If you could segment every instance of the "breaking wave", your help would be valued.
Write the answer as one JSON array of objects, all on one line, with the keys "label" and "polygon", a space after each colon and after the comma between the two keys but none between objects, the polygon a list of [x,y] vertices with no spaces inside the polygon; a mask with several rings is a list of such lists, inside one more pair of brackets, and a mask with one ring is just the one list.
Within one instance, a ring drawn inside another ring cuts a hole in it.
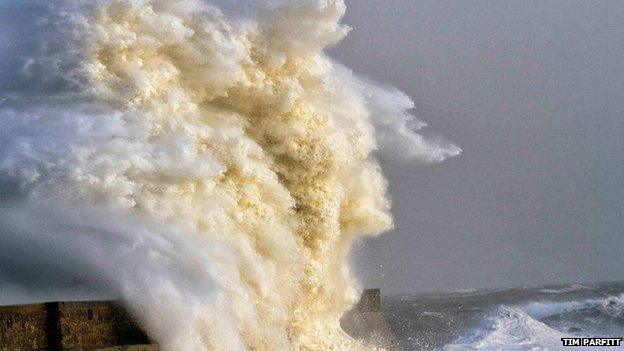
[{"label": "breaking wave", "polygon": [[[624,327],[624,295],[622,296],[612,296],[602,299],[593,299],[582,301],[554,302],[534,302],[514,307],[502,306],[489,316],[483,325],[475,331],[444,347],[443,351],[474,350],[501,350],[505,351],[546,350],[565,350],[561,342],[561,338],[568,337],[619,337]],[[587,347],[583,349],[620,349],[605,347]]]},{"label": "breaking wave", "polygon": [[385,182],[374,154],[434,162],[459,154],[460,149],[450,143],[428,140],[413,131],[426,126],[408,113],[414,103],[402,93],[363,80],[327,56],[323,50],[345,36],[349,28],[339,23],[346,9],[342,0],[267,1],[121,0],[30,2],[2,3],[0,45],[0,173],[2,242],[7,253],[17,250],[32,252],[42,262],[75,270],[116,290],[163,350],[351,350],[363,348],[340,329],[339,318],[356,301],[358,287],[346,262],[350,246],[361,235],[376,235],[393,227]]}]

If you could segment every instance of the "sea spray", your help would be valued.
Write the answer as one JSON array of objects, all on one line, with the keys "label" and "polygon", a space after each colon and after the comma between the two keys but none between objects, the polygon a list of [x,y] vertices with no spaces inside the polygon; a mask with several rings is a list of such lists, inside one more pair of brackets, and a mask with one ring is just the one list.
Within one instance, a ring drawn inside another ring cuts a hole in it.
[{"label": "sea spray", "polygon": [[355,77],[352,72],[331,60],[322,50],[344,38],[349,28],[339,23],[346,9],[342,0],[208,2],[196,0],[129,0],[117,1],[34,3],[32,30],[41,35],[17,73],[2,73],[1,77],[16,84],[2,83],[0,172],[5,206],[1,213],[4,240],[51,250],[56,255],[72,255],[116,289],[162,350],[355,350],[364,348],[340,329],[339,318],[356,302],[358,288],[346,262],[350,246],[360,236],[378,234],[393,227],[385,180],[373,155],[378,149],[428,161],[440,161],[461,151],[454,145],[429,141],[411,130],[423,127],[407,111],[414,105],[405,95]]}]

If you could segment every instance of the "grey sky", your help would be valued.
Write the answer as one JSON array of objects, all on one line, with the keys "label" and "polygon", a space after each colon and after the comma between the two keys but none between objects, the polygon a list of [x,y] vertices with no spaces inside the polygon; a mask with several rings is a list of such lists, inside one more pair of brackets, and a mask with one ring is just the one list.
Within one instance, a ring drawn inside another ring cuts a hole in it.
[{"label": "grey sky", "polygon": [[355,29],[331,54],[349,67],[380,82],[395,85],[415,99],[417,116],[429,123],[430,129],[457,143],[464,151],[462,156],[439,165],[404,165],[384,163],[391,186],[397,229],[389,235],[367,242],[358,252],[358,268],[366,286],[380,286],[387,292],[430,291],[587,281],[624,280],[624,6],[623,1],[543,1],[351,0],[345,21]]}]

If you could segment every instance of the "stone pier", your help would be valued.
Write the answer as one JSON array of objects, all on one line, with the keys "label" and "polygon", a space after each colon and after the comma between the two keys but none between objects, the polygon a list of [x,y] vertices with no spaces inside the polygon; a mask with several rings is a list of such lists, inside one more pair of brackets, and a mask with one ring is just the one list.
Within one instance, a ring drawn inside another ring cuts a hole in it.
[{"label": "stone pier", "polygon": [[[146,335],[120,304],[109,301],[99,302],[56,302],[17,306],[0,306],[0,351],[19,351],[46,350],[50,351],[67,350],[132,351],[156,351],[157,347],[151,344]],[[353,337],[374,345],[383,347],[389,350],[396,350],[395,344],[389,328],[381,312],[381,298],[379,289],[364,290],[361,300],[357,306],[343,317],[341,324],[344,330]]]},{"label": "stone pier", "polygon": [[0,351],[56,350],[99,347],[111,345],[128,345],[149,343],[148,339],[138,325],[125,311],[121,306],[114,302],[53,302],[49,303],[18,306],[8,306],[0,307]]},{"label": "stone pier", "polygon": [[341,319],[341,325],[344,331],[352,337],[374,346],[390,351],[398,350],[397,344],[392,334],[389,326],[381,310],[381,294],[379,289],[367,289],[363,291],[359,303]]}]

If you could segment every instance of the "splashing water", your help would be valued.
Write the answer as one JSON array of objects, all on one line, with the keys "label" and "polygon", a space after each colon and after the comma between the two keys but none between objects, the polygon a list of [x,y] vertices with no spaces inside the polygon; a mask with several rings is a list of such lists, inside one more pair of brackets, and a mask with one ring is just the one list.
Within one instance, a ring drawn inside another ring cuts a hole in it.
[{"label": "splashing water", "polygon": [[339,23],[346,9],[342,0],[266,1],[236,1],[225,4],[196,0],[123,0],[111,1],[27,2],[29,20],[16,20],[10,34],[36,33],[37,41],[6,50],[3,58],[21,66],[1,73],[0,183],[3,207],[0,213],[3,240],[35,248],[54,263],[61,256],[71,256],[86,270],[115,288],[162,350],[355,350],[363,348],[340,329],[339,319],[358,297],[357,286],[346,263],[350,245],[361,235],[376,235],[393,227],[385,181],[373,156],[379,142],[380,153],[437,162],[461,152],[455,145],[430,141],[411,130],[425,127],[407,112],[414,104],[403,93],[378,87],[357,77],[324,54],[324,48],[338,42],[349,30]]}]

